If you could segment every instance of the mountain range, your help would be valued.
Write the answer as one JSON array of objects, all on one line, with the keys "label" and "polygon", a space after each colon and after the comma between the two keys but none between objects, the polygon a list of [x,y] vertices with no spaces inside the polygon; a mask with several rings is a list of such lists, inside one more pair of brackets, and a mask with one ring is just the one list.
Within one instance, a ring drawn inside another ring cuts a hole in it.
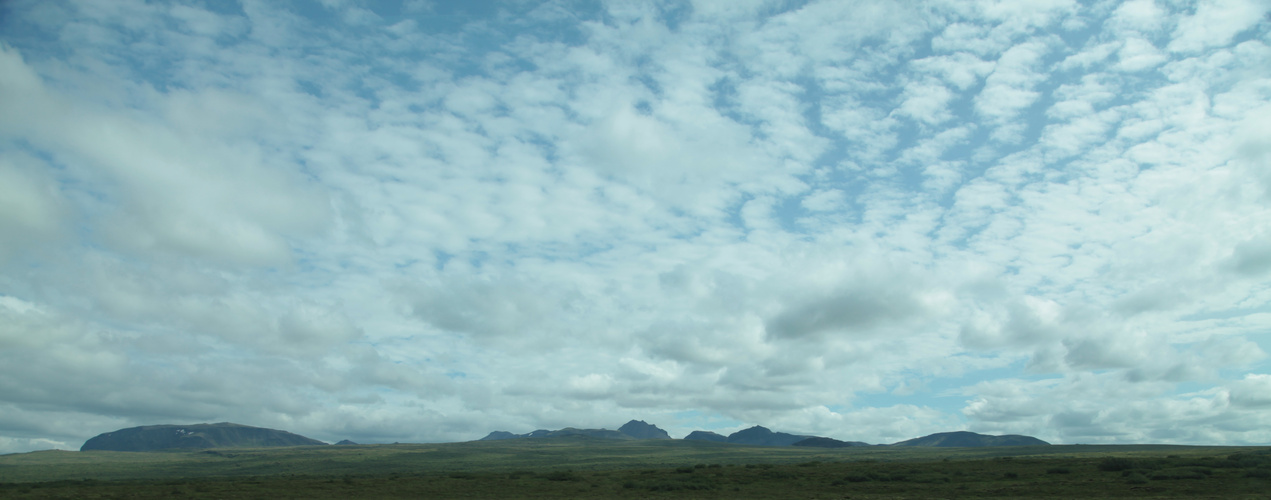
[{"label": "mountain range", "polygon": [[[682,439],[692,441],[707,441],[756,446],[792,446],[834,448],[874,445],[858,441],[842,441],[826,437],[799,435],[773,431],[761,426],[754,426],[725,436],[713,432],[700,430],[693,431]],[[527,438],[546,438],[570,436],[584,436],[624,440],[641,439],[672,439],[665,431],[643,421],[633,420],[616,430],[567,428],[555,431],[542,429],[523,434],[515,434],[504,431],[493,431],[481,441]],[[1012,435],[995,436],[962,431],[935,434],[894,443],[889,446],[970,447],[1049,445],[1044,441],[1030,436]]]},{"label": "mountain range", "polygon": [[[182,425],[157,425],[128,428],[101,434],[86,441],[80,450],[145,451],[183,449],[326,445],[326,443],[288,432],[228,423]],[[725,436],[705,430],[694,431],[682,439],[688,441],[705,441],[754,446],[789,446],[835,448],[873,445],[857,441],[842,441],[826,437],[801,435],[773,431],[761,426],[754,426]],[[555,438],[575,436],[620,440],[672,440],[666,431],[641,420],[631,420],[616,430],[567,428],[556,430],[542,429],[523,434],[494,430],[481,441],[533,438]],[[1049,443],[1030,436],[1012,435],[993,436],[963,431],[933,434],[894,443],[889,446],[956,447],[1020,446],[1045,445]],[[336,444],[355,444],[347,440]]]},{"label": "mountain range", "polygon": [[527,438],[544,438],[574,436],[584,436],[602,438],[626,440],[639,439],[672,439],[664,430],[640,420],[631,420],[617,430],[597,429],[580,429],[569,427],[554,431],[542,429],[523,434],[515,434],[504,431],[495,431],[479,440],[483,441]]}]

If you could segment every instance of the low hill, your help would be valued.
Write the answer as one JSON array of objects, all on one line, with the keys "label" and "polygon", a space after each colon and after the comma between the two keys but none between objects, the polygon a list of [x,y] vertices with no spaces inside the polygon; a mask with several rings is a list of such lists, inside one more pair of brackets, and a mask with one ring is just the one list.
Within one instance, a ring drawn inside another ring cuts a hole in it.
[{"label": "low hill", "polygon": [[716,442],[728,442],[728,437],[713,432],[697,430],[692,432],[682,439],[687,440],[696,440]]},{"label": "low hill", "polygon": [[1049,445],[1050,443],[1030,436],[1014,435],[1005,435],[997,436],[980,434],[966,431],[939,433],[894,443],[891,446],[919,446],[942,447],[972,447]]},{"label": "low hill", "polygon": [[792,446],[829,448],[836,448],[860,446],[873,446],[867,443],[857,441],[847,442],[825,437],[811,437],[794,443],[793,442]]},{"label": "low hill", "polygon": [[229,423],[177,425],[157,425],[128,428],[101,434],[86,441],[80,451],[100,450],[141,452],[158,450],[181,449],[292,446],[325,445],[326,443],[288,432]]},{"label": "low hill", "polygon": [[542,437],[584,436],[589,437],[610,439],[625,440],[636,439],[628,435],[614,430],[602,429],[587,429],[565,428],[564,429],[553,431]]},{"label": "low hill", "polygon": [[492,431],[486,436],[480,439],[479,441],[490,441],[521,438],[528,437],[526,434],[516,434],[505,431]]},{"label": "low hill", "polygon": [[789,446],[795,443],[809,438],[814,436],[808,436],[796,435],[780,432],[774,432],[762,426],[755,426],[750,428],[739,431],[729,435],[727,439],[728,443],[763,446]]}]

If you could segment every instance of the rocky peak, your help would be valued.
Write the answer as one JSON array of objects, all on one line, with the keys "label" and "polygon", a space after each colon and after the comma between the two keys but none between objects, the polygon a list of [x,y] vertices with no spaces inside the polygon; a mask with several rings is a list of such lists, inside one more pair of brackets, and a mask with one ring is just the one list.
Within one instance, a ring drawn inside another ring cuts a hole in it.
[{"label": "rocky peak", "polygon": [[631,420],[618,429],[619,432],[638,439],[671,439],[668,433],[654,425],[645,422],[641,420]]}]

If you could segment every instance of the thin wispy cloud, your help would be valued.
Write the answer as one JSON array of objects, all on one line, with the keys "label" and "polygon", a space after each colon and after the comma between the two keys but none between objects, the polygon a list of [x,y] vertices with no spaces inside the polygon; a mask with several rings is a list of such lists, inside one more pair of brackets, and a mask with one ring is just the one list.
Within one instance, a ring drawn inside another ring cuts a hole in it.
[{"label": "thin wispy cloud", "polygon": [[0,452],[73,447],[101,431],[143,424],[227,421],[285,429],[328,441],[392,442],[469,440],[493,430],[614,426],[636,417],[679,437],[697,428],[725,433],[752,425],[854,441],[891,442],[946,430],[1029,434],[1056,443],[1267,443],[1271,339],[1271,3],[1255,0],[1167,2],[536,2],[58,2],[18,0],[0,5]]}]

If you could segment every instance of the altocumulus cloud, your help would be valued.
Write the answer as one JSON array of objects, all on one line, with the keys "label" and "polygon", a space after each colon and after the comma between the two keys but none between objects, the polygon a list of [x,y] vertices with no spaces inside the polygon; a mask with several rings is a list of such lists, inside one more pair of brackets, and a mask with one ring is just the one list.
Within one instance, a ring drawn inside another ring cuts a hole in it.
[{"label": "altocumulus cloud", "polygon": [[851,440],[889,442],[946,430],[1025,433],[1056,442],[1268,443],[1271,338],[1271,4],[1258,0],[1039,2],[708,1],[496,3],[405,1],[14,1],[0,8],[0,452],[72,447],[98,432],[145,423],[231,421],[286,429],[328,441],[465,441],[495,430],[617,425],[633,417],[657,423],[678,437],[698,428],[726,433],[750,425]]}]

